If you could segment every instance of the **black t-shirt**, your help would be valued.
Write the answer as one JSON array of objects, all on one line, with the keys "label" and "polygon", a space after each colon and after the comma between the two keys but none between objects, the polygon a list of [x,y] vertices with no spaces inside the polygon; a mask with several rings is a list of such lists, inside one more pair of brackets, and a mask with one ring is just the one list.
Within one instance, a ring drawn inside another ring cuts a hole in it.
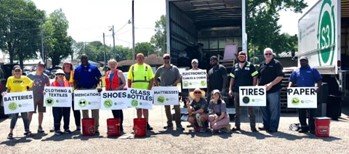
[{"label": "black t-shirt", "polygon": [[[267,64],[266,65],[265,61],[261,63],[258,71],[259,77],[259,85],[265,85],[271,82],[276,78],[280,76],[282,77],[284,76],[282,64],[277,60],[273,59]],[[279,83],[273,86],[267,93],[272,93],[277,91],[281,89],[281,82],[279,82]]]},{"label": "black t-shirt", "polygon": [[225,67],[222,65],[216,65],[209,70],[208,75],[208,88],[209,92],[215,89],[222,91],[223,87],[223,82],[224,76],[227,76],[227,72]]},{"label": "black t-shirt", "polygon": [[202,97],[199,101],[199,102],[194,101],[196,100],[192,100],[192,103],[191,101],[190,105],[195,111],[202,109],[204,110],[204,113],[208,113],[208,105],[207,101],[203,98]]},{"label": "black t-shirt", "polygon": [[233,87],[231,87],[234,92],[238,92],[239,90],[239,86],[252,86],[253,84],[253,77],[256,77],[258,74],[258,70],[257,72],[254,66],[254,65],[249,62],[246,62],[242,68],[240,68],[239,63],[236,63],[232,69],[229,75],[231,77],[234,79],[234,83]]}]

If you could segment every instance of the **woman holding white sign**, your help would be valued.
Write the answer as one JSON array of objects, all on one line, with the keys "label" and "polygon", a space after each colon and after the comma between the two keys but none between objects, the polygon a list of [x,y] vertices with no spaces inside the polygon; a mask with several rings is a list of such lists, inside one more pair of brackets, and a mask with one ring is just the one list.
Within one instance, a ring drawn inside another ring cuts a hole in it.
[{"label": "woman holding white sign", "polygon": [[189,123],[194,126],[195,131],[198,131],[203,133],[206,132],[208,125],[207,121],[208,119],[208,114],[207,116],[208,110],[207,111],[208,104],[205,98],[205,92],[198,88],[197,88],[192,92],[190,93],[190,97],[194,99],[192,101],[186,100],[186,104],[188,111],[189,115],[188,120]]},{"label": "woman holding white sign", "polygon": [[230,122],[229,116],[226,111],[226,105],[219,90],[218,91],[217,89],[212,91],[211,98],[212,98],[209,104],[209,116],[208,120],[213,131],[213,133],[217,133],[220,130],[226,132],[230,131],[230,127],[229,120]]},{"label": "woman holding white sign", "polygon": [[[55,136],[56,135],[62,135],[63,133],[60,129],[60,124],[62,117],[64,121],[64,126],[63,126],[65,134],[66,133],[71,133],[70,129],[69,131],[70,113],[70,107],[53,107],[54,125]],[[63,70],[59,69],[55,74],[55,81],[52,82],[51,86],[56,87],[70,87],[70,86],[69,82],[65,79],[65,74]]]},{"label": "woman holding white sign", "polygon": [[[106,89],[107,91],[116,90],[123,90],[126,84],[126,81],[122,71],[117,69],[117,65],[118,65],[117,61],[114,59],[112,59],[108,61],[108,65],[110,69],[110,70],[106,72],[105,77]],[[120,131],[123,132],[123,111],[121,110],[112,110],[113,117],[119,119],[120,119]]]},{"label": "woman holding white sign", "polygon": [[[19,65],[15,65],[13,68],[13,76],[10,76],[7,80],[6,86],[7,88],[7,92],[11,93],[14,92],[24,92],[26,91],[33,86],[33,81],[31,80],[27,77],[22,75],[22,70]],[[23,120],[25,131],[24,135],[29,136],[32,134],[29,127],[29,121],[28,114],[27,112],[23,112],[22,111],[21,116]],[[16,124],[18,117],[19,114],[17,113],[10,115],[11,119],[10,128],[10,132],[8,135],[8,139],[13,139],[13,130]]]}]

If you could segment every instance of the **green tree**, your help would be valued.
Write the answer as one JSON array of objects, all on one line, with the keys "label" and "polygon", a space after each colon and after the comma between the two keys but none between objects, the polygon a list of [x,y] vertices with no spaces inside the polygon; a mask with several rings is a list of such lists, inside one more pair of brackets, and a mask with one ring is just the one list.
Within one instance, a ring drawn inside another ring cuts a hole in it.
[{"label": "green tree", "polygon": [[144,54],[146,56],[150,55],[151,54],[155,53],[155,48],[151,43],[147,42],[138,42],[138,44],[137,42],[135,46],[135,50],[137,53],[141,53],[140,52]]},{"label": "green tree", "polygon": [[10,57],[10,63],[13,63],[14,59],[18,59],[21,66],[23,67],[23,62],[25,59],[36,58],[36,53],[40,47],[41,43],[41,29],[40,25],[43,23],[45,16],[43,11],[37,9],[34,3],[30,1],[22,0],[1,0],[0,3],[0,48],[5,52],[9,53]]},{"label": "green tree", "polygon": [[72,50],[72,46],[73,40],[70,36],[69,37],[67,32],[69,25],[68,21],[65,16],[65,15],[61,9],[59,9],[50,14],[43,26],[45,38],[44,45],[45,43],[45,56],[49,57],[52,61],[52,66],[54,67],[59,64],[62,59],[65,58],[73,53]]},{"label": "green tree", "polygon": [[165,53],[167,49],[166,42],[167,41],[166,38],[167,33],[166,30],[166,17],[163,15],[162,15],[159,20],[155,22],[155,32],[156,32],[152,37],[150,42],[154,45],[156,50],[159,54],[164,53]]},{"label": "green tree", "polygon": [[248,0],[247,3],[247,24],[246,22],[247,32],[248,36],[249,50],[255,52],[256,55],[260,55],[264,48],[270,47],[277,53],[285,51],[292,51],[296,50],[295,40],[297,40],[297,36],[292,36],[292,37],[287,34],[281,34],[280,31],[281,26],[277,23],[279,19],[279,11],[284,10],[289,10],[294,12],[299,13],[307,6],[304,0]]}]

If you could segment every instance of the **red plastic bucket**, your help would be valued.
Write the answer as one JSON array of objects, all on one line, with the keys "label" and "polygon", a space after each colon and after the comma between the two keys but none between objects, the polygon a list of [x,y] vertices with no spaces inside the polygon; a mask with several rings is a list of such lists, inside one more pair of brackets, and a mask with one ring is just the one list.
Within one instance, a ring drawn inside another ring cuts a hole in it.
[{"label": "red plastic bucket", "polygon": [[82,121],[82,131],[84,136],[91,136],[95,134],[95,120],[92,118],[83,118]]},{"label": "red plastic bucket", "polygon": [[318,137],[329,137],[330,131],[330,121],[331,119],[327,117],[318,117],[314,118],[315,120],[315,135]]},{"label": "red plastic bucket", "polygon": [[108,119],[107,120],[107,133],[108,137],[114,137],[122,135],[120,133],[120,119],[116,118],[110,118]]},{"label": "red plastic bucket", "polygon": [[135,137],[146,137],[147,129],[147,120],[144,118],[136,118],[132,121],[134,122],[134,126],[133,128]]}]

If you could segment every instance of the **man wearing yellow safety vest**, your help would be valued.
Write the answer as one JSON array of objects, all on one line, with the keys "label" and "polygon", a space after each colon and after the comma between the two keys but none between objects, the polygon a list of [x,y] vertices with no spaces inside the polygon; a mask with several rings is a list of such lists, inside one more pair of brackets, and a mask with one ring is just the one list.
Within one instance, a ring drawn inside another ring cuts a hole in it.
[{"label": "man wearing yellow safety vest", "polygon": [[[144,63],[144,56],[141,52],[136,55],[136,59],[137,63],[133,65],[129,68],[128,75],[128,87],[131,88],[142,89],[151,90],[153,85],[153,81],[154,75],[152,69],[148,64]],[[137,109],[137,118],[146,118],[148,122],[148,109]],[[147,129],[150,130],[154,129],[148,123],[147,125]]]}]

